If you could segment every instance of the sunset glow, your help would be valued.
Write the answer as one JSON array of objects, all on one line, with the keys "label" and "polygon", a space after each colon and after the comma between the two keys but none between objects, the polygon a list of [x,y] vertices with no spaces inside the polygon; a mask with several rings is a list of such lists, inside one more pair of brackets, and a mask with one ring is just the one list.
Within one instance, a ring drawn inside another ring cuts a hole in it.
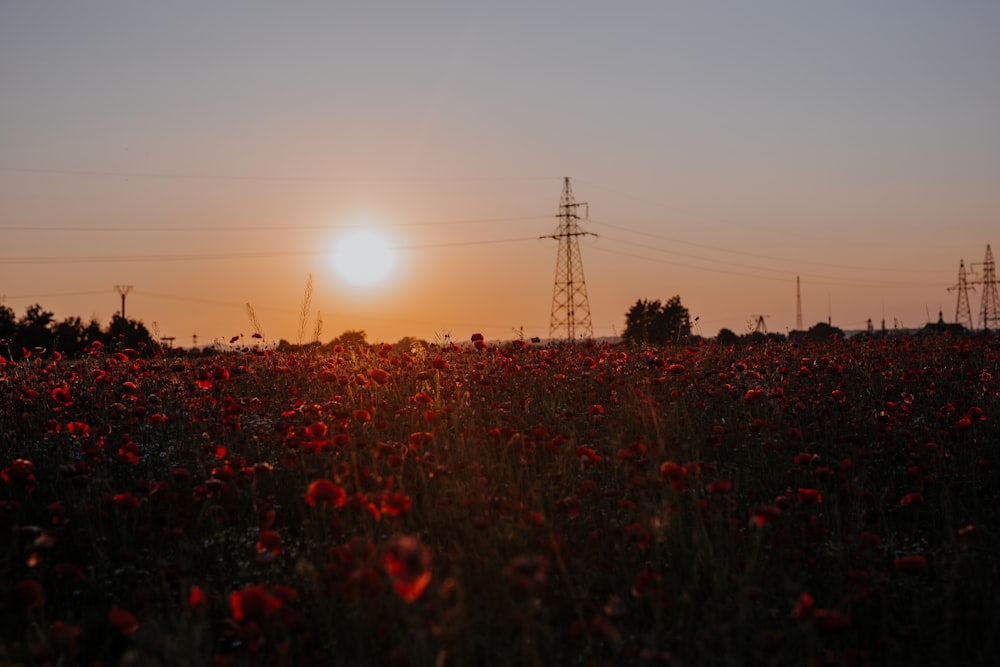
[{"label": "sunset glow", "polygon": [[18,318],[37,303],[58,322],[74,316],[107,324],[123,305],[115,286],[128,286],[127,314],[189,348],[249,331],[247,302],[270,340],[298,340],[305,279],[316,276],[309,310],[323,313],[323,339],[362,329],[374,343],[480,332],[488,339],[549,336],[559,244],[555,237],[564,178],[569,178],[579,208],[579,254],[595,337],[616,337],[635,301],[680,297],[701,337],[766,327],[771,334],[827,322],[846,331],[910,329],[956,317],[960,261],[968,270],[970,313],[979,321],[987,243],[1000,249],[1000,145],[999,118],[1000,3],[944,3],[927,0],[720,3],[685,0],[629,8],[594,0],[547,3],[390,3],[391,10],[365,3],[241,2],[129,4],[56,0],[52,3],[5,3],[0,11],[0,300]]},{"label": "sunset glow", "polygon": [[370,229],[360,229],[348,233],[339,240],[330,259],[332,267],[340,278],[356,287],[370,287],[383,282],[391,275],[396,263],[396,253],[384,235]]}]

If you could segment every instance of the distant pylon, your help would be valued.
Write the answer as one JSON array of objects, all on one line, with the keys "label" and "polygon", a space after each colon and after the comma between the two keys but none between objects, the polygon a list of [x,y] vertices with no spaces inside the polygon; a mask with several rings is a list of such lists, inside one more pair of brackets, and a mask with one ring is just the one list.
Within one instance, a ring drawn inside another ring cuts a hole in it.
[{"label": "distant pylon", "polygon": [[801,331],[803,330],[803,321],[801,297],[800,284],[800,279],[797,275],[796,282],[796,330]]},{"label": "distant pylon", "polygon": [[972,283],[982,285],[983,289],[980,313],[980,322],[982,330],[987,331],[993,328],[1000,327],[1000,299],[998,295],[995,265],[990,245],[988,243],[984,260],[982,278]]},{"label": "distant pylon", "polygon": [[972,318],[968,292],[969,287],[963,258],[960,262],[958,284],[948,288],[948,292],[958,290],[956,306],[955,322],[962,325],[971,331],[974,325]]},{"label": "distant pylon", "polygon": [[579,236],[595,234],[581,230],[577,223],[580,218],[577,210],[582,206],[589,212],[586,203],[575,202],[569,178],[565,177],[558,215],[559,225],[554,233],[540,238],[552,238],[559,241],[549,331],[550,338],[556,339],[561,331],[565,333],[564,338],[570,341],[592,337],[593,333],[589,306],[579,245]]}]

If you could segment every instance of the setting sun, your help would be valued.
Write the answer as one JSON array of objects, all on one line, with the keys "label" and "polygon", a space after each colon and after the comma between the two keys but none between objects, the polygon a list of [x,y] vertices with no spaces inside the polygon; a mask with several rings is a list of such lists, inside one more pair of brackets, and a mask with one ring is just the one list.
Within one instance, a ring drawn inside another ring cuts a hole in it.
[{"label": "setting sun", "polygon": [[381,283],[391,274],[396,262],[396,254],[384,235],[369,229],[360,229],[349,233],[338,240],[331,258],[331,263],[338,276],[355,286],[366,287]]}]

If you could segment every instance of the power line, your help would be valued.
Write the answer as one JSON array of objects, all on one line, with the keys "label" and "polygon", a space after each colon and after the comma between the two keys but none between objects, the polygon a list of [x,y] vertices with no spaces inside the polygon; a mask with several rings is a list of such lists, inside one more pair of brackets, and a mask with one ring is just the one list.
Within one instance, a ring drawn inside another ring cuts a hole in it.
[{"label": "power line", "polygon": [[[711,268],[688,263],[651,257],[644,255],[615,250],[594,245],[590,248],[597,252],[612,254],[638,259],[650,262],[714,273],[781,282],[787,282],[790,275],[797,275],[792,271],[781,271],[786,277],[764,274],[734,271],[721,268]],[[940,287],[939,283],[925,283],[878,281],[847,281],[834,277],[811,274],[801,274],[810,279],[813,284],[846,287]],[[715,260],[694,256],[684,255],[689,258],[719,263]],[[768,270],[747,265],[751,270]],[[641,246],[653,250],[658,250],[647,246]],[[671,252],[666,250],[658,249],[662,252]]]},{"label": "power line", "polygon": [[[202,253],[151,255],[114,255],[42,256],[24,257],[12,256],[0,257],[0,264],[71,264],[149,262],[194,261],[212,261],[250,259],[262,259],[325,255],[324,251],[310,250],[304,251],[225,253]],[[535,241],[537,237],[522,237],[517,238],[446,242],[434,244],[418,244],[395,246],[395,250],[409,250],[482,245]]]},{"label": "power line", "polygon": [[[825,262],[796,260],[789,258],[728,249],[716,246],[685,241],[652,233],[640,231],[617,225],[591,220],[595,224],[617,229],[638,235],[662,240],[672,243],[684,245],[731,254],[761,259],[813,266],[821,266],[846,270],[909,273],[933,273],[942,274],[947,272],[943,270],[888,268],[845,265]],[[683,256],[692,257],[696,256],[664,250],[662,251]],[[640,245],[629,241],[620,240],[619,242],[635,245]],[[708,258],[698,257],[707,261],[716,261]],[[647,243],[640,247],[649,247]]]},{"label": "power line", "polygon": [[26,295],[9,295],[5,297],[8,299],[15,299],[22,300],[33,299],[54,298],[75,297],[80,296],[103,295],[107,294],[108,290],[102,290],[98,291],[88,291],[66,292]]},{"label": "power line", "polygon": [[[143,227],[133,226],[128,227],[118,226],[42,226],[20,225],[0,225],[0,231],[40,232],[121,233],[212,233],[291,231],[329,231],[367,227],[362,224],[329,224],[325,225],[312,225],[218,226]],[[376,227],[390,227],[395,228],[406,227],[478,224],[489,224],[501,222],[531,221],[552,218],[551,214],[542,216],[527,216],[471,219],[415,221],[410,222],[380,223]]]},{"label": "power line", "polygon": [[530,181],[555,180],[553,176],[407,176],[385,177],[345,176],[317,175],[239,174],[158,171],[78,169],[42,168],[15,166],[0,166],[0,172],[34,175],[68,176],[104,178],[129,178],[159,180],[176,180],[256,182],[357,183],[384,182],[421,182]]}]

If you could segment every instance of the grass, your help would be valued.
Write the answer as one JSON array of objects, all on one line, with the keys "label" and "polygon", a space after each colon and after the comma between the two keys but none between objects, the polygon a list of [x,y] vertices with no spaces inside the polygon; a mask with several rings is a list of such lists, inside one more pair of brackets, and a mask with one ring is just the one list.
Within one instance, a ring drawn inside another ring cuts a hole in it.
[{"label": "grass", "polygon": [[987,664],[998,628],[997,339],[943,337],[721,347],[526,346],[520,341],[477,348],[448,345],[402,353],[383,345],[282,354],[256,348],[194,360],[96,349],[80,364],[37,360],[0,367],[0,510],[1,662],[31,664],[721,664]]}]

